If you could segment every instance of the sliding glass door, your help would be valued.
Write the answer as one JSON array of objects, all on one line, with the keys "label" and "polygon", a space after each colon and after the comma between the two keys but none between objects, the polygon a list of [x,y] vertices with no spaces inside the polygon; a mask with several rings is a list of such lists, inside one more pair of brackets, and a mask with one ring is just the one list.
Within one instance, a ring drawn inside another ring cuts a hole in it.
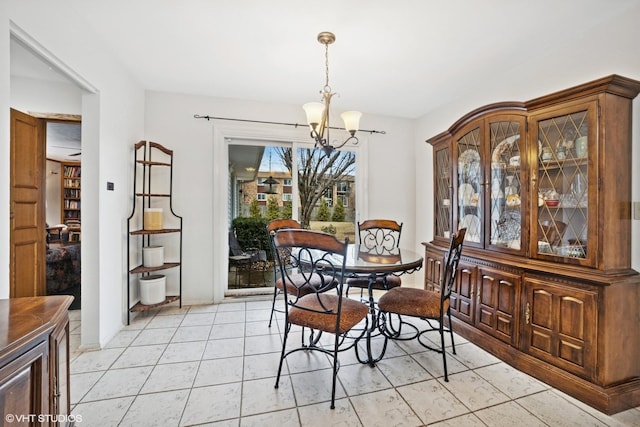
[{"label": "sliding glass door", "polygon": [[251,258],[239,266],[230,256],[228,289],[266,287],[273,286],[273,255],[270,250],[268,238],[264,231],[267,221],[279,218],[291,218],[297,220],[306,228],[331,233],[342,241],[347,236],[351,242],[355,240],[356,218],[356,151],[337,150],[329,154],[301,144],[260,141],[230,140],[229,145],[229,216],[230,239],[235,238],[242,252]]}]

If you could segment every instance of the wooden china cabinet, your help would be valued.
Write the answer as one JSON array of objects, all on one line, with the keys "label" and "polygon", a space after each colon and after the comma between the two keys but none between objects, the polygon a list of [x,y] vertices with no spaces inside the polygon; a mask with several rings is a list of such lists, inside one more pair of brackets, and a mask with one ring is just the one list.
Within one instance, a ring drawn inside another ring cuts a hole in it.
[{"label": "wooden china cabinet", "polygon": [[639,81],[614,75],[525,102],[498,103],[479,108],[461,118],[446,131],[426,141],[434,147],[435,220],[433,241],[425,244],[425,288],[439,288],[443,258],[452,231],[466,226],[467,234],[451,304],[455,331],[508,363],[606,413],[614,413],[640,405],[640,275],[631,268],[631,138],[632,101],[640,91]]}]

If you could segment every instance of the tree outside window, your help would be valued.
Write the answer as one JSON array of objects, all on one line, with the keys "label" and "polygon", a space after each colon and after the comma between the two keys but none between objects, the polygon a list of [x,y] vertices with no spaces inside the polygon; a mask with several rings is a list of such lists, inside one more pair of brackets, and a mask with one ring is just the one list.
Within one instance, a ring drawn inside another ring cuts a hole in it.
[{"label": "tree outside window", "polygon": [[297,150],[298,158],[296,169],[292,162],[292,148],[284,147],[276,147],[275,151],[290,172],[296,171],[298,180],[298,191],[300,199],[300,211],[299,220],[304,227],[308,226],[311,220],[314,209],[318,206],[323,195],[328,194],[332,196],[334,188],[338,183],[349,180],[346,178],[355,176],[355,165],[356,157],[354,152],[335,150],[328,154],[322,150],[303,148]]}]

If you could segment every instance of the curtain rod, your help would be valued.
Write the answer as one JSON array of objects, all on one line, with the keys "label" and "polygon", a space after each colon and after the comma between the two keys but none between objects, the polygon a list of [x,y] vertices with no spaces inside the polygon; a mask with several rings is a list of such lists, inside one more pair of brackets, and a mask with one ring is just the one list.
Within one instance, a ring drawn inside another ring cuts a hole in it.
[{"label": "curtain rod", "polygon": [[[291,123],[279,122],[265,121],[244,119],[230,118],[219,117],[215,117],[207,115],[202,115],[194,114],[194,118],[199,119],[206,119],[207,121],[215,119],[220,120],[236,121],[253,123],[270,124],[298,127],[308,127],[308,125],[306,124]],[[368,130],[360,129],[357,131],[373,134],[386,134],[386,131]],[[330,129],[339,130],[344,130],[341,128],[333,127],[329,127]]]}]

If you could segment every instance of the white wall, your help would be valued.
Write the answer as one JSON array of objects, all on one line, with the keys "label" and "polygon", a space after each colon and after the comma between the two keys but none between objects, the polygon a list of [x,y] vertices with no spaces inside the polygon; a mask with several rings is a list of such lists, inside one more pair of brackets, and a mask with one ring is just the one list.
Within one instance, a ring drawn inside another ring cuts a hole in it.
[{"label": "white wall", "polygon": [[[571,31],[582,31],[581,44],[568,46],[560,42],[555,46],[549,46],[548,56],[541,58],[533,58],[521,64],[522,68],[533,68],[537,79],[523,81],[510,69],[509,73],[501,73],[500,67],[496,67],[493,78],[480,82],[474,92],[454,101],[445,103],[436,111],[430,112],[417,120],[415,126],[415,150],[417,178],[416,198],[417,202],[417,234],[429,240],[433,239],[433,197],[432,148],[425,141],[450,127],[459,118],[474,109],[491,103],[503,101],[526,101],[612,74],[617,74],[640,81],[640,56],[637,49],[637,43],[640,38],[640,3],[636,3],[622,19],[601,22],[597,28],[572,27]],[[633,139],[632,200],[640,202],[640,96],[634,100]],[[632,267],[640,272],[640,220],[632,220]],[[473,78],[473,71],[469,70],[469,78]]]},{"label": "white wall", "polygon": [[11,79],[11,107],[28,114],[29,112],[46,113],[81,114],[82,110],[81,98],[82,94],[82,89],[70,82],[62,82],[46,81],[29,78],[13,76]]},{"label": "white wall", "polygon": [[[61,11],[54,2],[38,2],[38,11],[34,14],[33,3],[10,0],[0,2],[0,109],[0,132],[0,173],[5,183],[9,183],[9,157],[10,59],[9,38],[12,31],[65,71],[78,86],[82,87],[83,145],[83,174],[82,178],[83,198],[82,239],[83,243],[82,300],[82,346],[89,348],[103,346],[121,328],[124,317],[125,297],[123,291],[126,265],[124,246],[128,206],[127,199],[130,168],[129,162],[131,145],[143,137],[144,93],[140,85],[125,72],[111,52],[96,38],[87,23],[75,20],[73,14]],[[0,298],[8,298],[9,244],[0,245],[0,278]],[[9,243],[9,211],[3,208],[0,212],[0,241]],[[0,187],[0,203],[9,206],[9,187]],[[54,109],[55,106],[38,106],[33,108],[28,104],[22,104],[20,108],[29,110]],[[115,192],[106,192],[106,181],[115,182]]]},{"label": "white wall", "polygon": [[[9,151],[10,119],[9,112],[10,84],[9,67],[10,53],[9,22],[8,18],[1,18],[0,23],[0,111],[6,112],[0,115],[0,183],[10,183],[10,160]],[[5,242],[0,245],[0,298],[7,298],[9,294],[9,258],[10,248],[8,243],[10,234],[9,210],[10,194],[8,185],[0,186],[0,206],[6,207],[0,210],[0,242]],[[8,17],[8,3],[0,1],[0,16]]]}]

